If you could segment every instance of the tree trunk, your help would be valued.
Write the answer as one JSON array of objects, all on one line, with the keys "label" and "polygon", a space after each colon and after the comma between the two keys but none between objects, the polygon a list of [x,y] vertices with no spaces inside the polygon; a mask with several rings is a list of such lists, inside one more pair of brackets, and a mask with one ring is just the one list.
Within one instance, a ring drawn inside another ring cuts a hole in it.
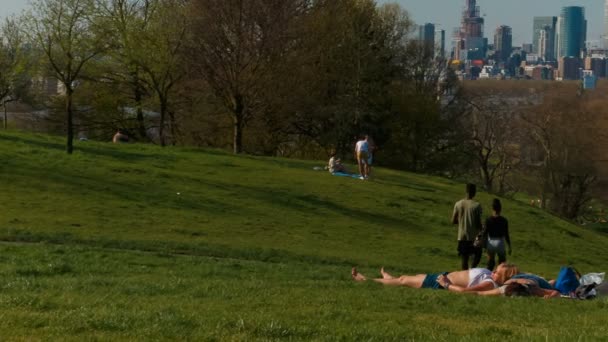
[{"label": "tree trunk", "polygon": [[159,134],[160,144],[163,148],[164,147],[166,146],[165,133],[165,121],[167,109],[167,101],[162,97],[160,97],[160,121]]},{"label": "tree trunk", "polygon": [[141,101],[141,95],[137,93],[136,98],[137,114],[136,118],[138,127],[138,131],[140,138],[141,139],[145,140],[147,139],[147,135],[144,118],[142,106]]},{"label": "tree trunk", "polygon": [[242,96],[236,95],[234,98],[235,103],[234,104],[234,113],[233,122],[234,126],[233,145],[233,150],[234,154],[238,154],[242,152],[242,141],[244,122],[244,106]]},{"label": "tree trunk", "polygon": [[242,116],[239,115],[234,117],[234,127],[233,146],[233,150],[234,154],[238,154],[242,152],[242,141],[243,129]]},{"label": "tree trunk", "polygon": [[3,124],[4,130],[7,130],[8,125],[7,124],[7,119],[8,121],[7,115],[7,111],[6,102],[3,102],[4,116],[4,120]]},{"label": "tree trunk", "polygon": [[73,91],[70,86],[66,86],[66,103],[67,125],[67,143],[66,150],[68,154],[72,154],[73,150],[73,139],[74,135],[73,128]]},{"label": "tree trunk", "polygon": [[173,111],[169,110],[168,112],[170,121],[171,137],[172,136],[171,143],[174,147],[176,144],[177,130],[177,126],[175,118],[175,114]]}]

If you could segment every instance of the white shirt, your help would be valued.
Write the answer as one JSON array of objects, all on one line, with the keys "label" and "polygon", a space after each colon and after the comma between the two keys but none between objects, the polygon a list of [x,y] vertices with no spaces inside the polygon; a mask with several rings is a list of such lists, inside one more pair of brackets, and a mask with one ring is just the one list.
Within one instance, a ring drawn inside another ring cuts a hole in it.
[{"label": "white shirt", "polygon": [[356,143],[356,147],[355,151],[358,152],[368,152],[369,148],[369,145],[367,141],[365,140],[361,140]]},{"label": "white shirt", "polygon": [[492,272],[485,268],[473,268],[469,270],[469,282],[468,287],[476,286],[484,282],[491,282],[496,289],[497,285],[492,278]]}]

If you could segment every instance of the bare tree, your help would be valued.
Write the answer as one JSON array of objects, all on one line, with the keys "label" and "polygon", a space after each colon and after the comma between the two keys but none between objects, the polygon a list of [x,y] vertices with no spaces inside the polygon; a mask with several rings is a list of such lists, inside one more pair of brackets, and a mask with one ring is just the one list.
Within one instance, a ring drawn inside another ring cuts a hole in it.
[{"label": "bare tree", "polygon": [[601,135],[596,124],[596,117],[585,108],[586,97],[559,89],[546,95],[542,104],[538,105],[523,113],[522,117],[527,125],[528,131],[542,153],[542,162],[537,175],[541,188],[541,195],[543,206],[550,200],[548,207],[567,218],[573,219],[582,213],[585,205],[591,198],[591,188],[597,179],[594,157],[599,147],[597,142]]},{"label": "bare tree", "polygon": [[[476,160],[480,175],[485,188],[489,192],[497,191],[503,194],[506,177],[518,162],[518,154],[513,145],[518,144],[516,122],[519,118],[515,111],[517,107],[506,98],[497,96],[481,96],[479,97],[470,97],[466,100],[468,104],[468,110],[464,119],[466,123],[464,128],[470,133],[469,142],[470,150]],[[495,188],[495,184],[498,179],[498,189]]]},{"label": "bare tree", "polygon": [[206,82],[216,98],[228,112],[233,122],[233,153],[240,153],[243,149],[243,131],[248,121],[255,115],[268,110],[269,102],[265,101],[279,65],[285,61],[285,54],[292,48],[290,34],[294,20],[305,12],[309,5],[310,0],[197,0],[191,2],[190,17],[190,39],[192,44],[188,49],[188,55],[190,70]]}]

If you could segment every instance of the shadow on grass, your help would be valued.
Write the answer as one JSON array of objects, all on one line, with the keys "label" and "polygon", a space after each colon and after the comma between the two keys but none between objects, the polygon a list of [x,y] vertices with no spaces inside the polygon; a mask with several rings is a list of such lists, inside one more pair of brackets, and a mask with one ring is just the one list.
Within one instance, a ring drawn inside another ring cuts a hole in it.
[{"label": "shadow on grass", "polygon": [[[7,169],[20,170],[14,177],[23,177],[29,186],[36,186],[36,181],[40,181],[41,185],[56,184],[65,187],[64,193],[82,194],[84,189],[90,193],[98,193],[124,201],[136,203],[148,206],[178,209],[199,210],[210,214],[223,215],[234,207],[231,203],[218,201],[207,197],[203,199],[184,195],[177,195],[175,189],[169,185],[164,185],[158,182],[152,187],[147,184],[135,184],[129,177],[118,181],[120,174],[114,176],[110,173],[106,179],[94,176],[88,176],[81,173],[76,169],[65,168],[60,170],[49,170],[42,165],[26,168],[20,167],[16,161],[5,160]],[[247,208],[237,208],[245,213]],[[44,175],[44,179],[40,179],[40,175]]]},{"label": "shadow on grass", "polygon": [[381,214],[341,205],[329,200],[323,199],[314,194],[292,193],[286,190],[277,190],[259,186],[248,186],[215,182],[204,181],[200,179],[192,179],[197,182],[206,186],[238,194],[237,199],[245,198],[267,203],[272,207],[280,207],[313,215],[321,215],[323,210],[327,210],[336,214],[345,216],[359,220],[368,224],[378,224],[388,226],[395,228],[403,228],[405,222],[397,218]]},{"label": "shadow on grass", "polygon": [[[120,145],[112,145],[104,146],[101,144],[97,144],[94,146],[88,146],[81,144],[74,147],[74,151],[80,151],[92,155],[108,157],[123,161],[156,160],[157,160],[169,163],[175,161],[176,157],[165,154],[139,153],[119,148]],[[63,151],[67,148],[64,144],[48,141],[39,140],[17,136],[9,135],[0,135],[0,140],[9,141],[59,151]]]},{"label": "shadow on grass", "polygon": [[[42,243],[71,246],[84,246],[94,248],[101,248],[136,251],[154,253],[160,256],[182,255],[199,256],[248,260],[275,263],[299,262],[312,264],[350,266],[357,265],[357,261],[349,259],[334,257],[326,257],[309,254],[299,254],[283,250],[268,248],[247,248],[235,249],[226,245],[211,244],[203,242],[191,243],[185,243],[169,241],[154,241],[118,240],[102,238],[94,239],[86,239],[67,232],[50,233],[36,232],[20,229],[9,229],[0,234],[0,241],[16,243]],[[61,272],[70,273],[70,269],[60,268],[52,271],[24,270],[28,275],[37,276],[62,274]],[[378,267],[381,265],[372,265]]]}]

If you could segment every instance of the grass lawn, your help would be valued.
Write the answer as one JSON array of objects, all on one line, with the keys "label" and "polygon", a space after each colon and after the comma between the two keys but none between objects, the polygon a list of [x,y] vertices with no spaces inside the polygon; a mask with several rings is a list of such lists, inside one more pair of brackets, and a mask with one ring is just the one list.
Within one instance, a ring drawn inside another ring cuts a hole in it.
[{"label": "grass lawn", "polygon": [[[607,298],[592,301],[548,300],[532,298],[477,298],[438,291],[382,287],[373,283],[358,284],[350,280],[350,268],[355,264],[367,275],[377,275],[380,265],[395,273],[422,273],[457,269],[456,229],[448,222],[454,202],[463,196],[464,185],[444,179],[377,168],[373,181],[343,178],[312,170],[319,162],[232,155],[221,151],[83,142],[76,143],[74,156],[64,154],[64,138],[9,132],[0,132],[0,270],[3,276],[0,280],[0,338],[12,340],[135,340],[417,340],[600,340],[608,338],[606,322]],[[561,264],[573,264],[582,272],[604,272],[608,263],[608,235],[572,225],[521,202],[503,200],[504,213],[510,222],[514,253],[510,260],[526,271],[555,278]],[[487,213],[492,196],[482,193],[478,196]]]}]

